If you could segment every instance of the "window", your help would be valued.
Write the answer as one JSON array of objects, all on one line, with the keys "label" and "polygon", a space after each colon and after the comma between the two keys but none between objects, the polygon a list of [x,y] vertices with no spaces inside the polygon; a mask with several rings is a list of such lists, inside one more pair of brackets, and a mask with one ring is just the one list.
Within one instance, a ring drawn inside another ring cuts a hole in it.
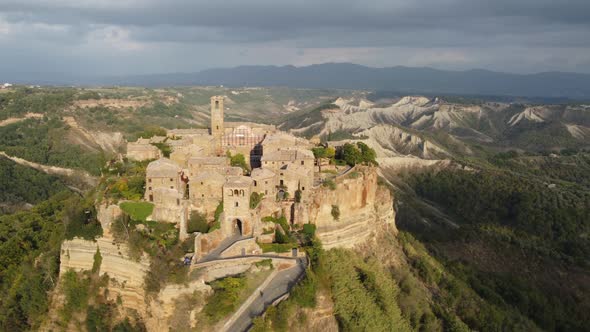
[{"label": "window", "polygon": [[234,195],[237,196],[239,195],[239,191],[237,190],[238,189],[234,190]]},{"label": "window", "polygon": [[256,180],[252,181],[254,182],[254,186],[257,186],[257,181]]},{"label": "window", "polygon": [[240,194],[241,196],[245,196],[245,191],[244,190],[240,190]]},{"label": "window", "polygon": [[265,190],[265,195],[268,195],[268,190]]},{"label": "window", "polygon": [[174,181],[173,180],[173,178],[170,178],[170,182]]},{"label": "window", "polygon": [[229,190],[229,196],[233,196],[233,191],[231,190]]},{"label": "window", "polygon": [[152,187],[149,187],[149,190],[152,190]]},{"label": "window", "polygon": [[235,202],[235,207],[239,207],[239,203],[237,202]]},{"label": "window", "polygon": [[150,179],[149,177],[148,182],[151,183],[152,181],[151,177]]},{"label": "window", "polygon": [[301,163],[301,165],[304,165],[304,160],[302,160]]},{"label": "window", "polygon": [[202,194],[202,197],[204,197],[204,194]]},{"label": "window", "polygon": [[217,99],[215,102],[215,109],[219,109],[219,102]]},{"label": "window", "polygon": [[178,199],[175,201],[177,202],[177,206],[181,205],[180,204],[180,200]]},{"label": "window", "polygon": [[284,186],[284,182],[281,178],[280,182],[280,186]]},{"label": "window", "polygon": [[201,182],[201,186],[202,185],[205,183]]},{"label": "window", "polygon": [[174,186],[170,186],[170,189],[174,189]]},{"label": "window", "polygon": [[268,184],[268,181],[265,181],[265,184]]},{"label": "window", "polygon": [[305,187],[301,187],[303,188],[300,190],[304,191],[305,189]]}]

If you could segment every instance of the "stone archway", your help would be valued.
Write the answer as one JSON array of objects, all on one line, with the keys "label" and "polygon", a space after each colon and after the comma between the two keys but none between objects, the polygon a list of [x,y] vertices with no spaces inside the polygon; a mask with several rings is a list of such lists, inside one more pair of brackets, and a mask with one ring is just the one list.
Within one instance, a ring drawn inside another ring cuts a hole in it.
[{"label": "stone archway", "polygon": [[243,224],[241,220],[239,219],[235,219],[232,224],[233,224],[233,234],[236,235],[242,236],[243,234]]}]

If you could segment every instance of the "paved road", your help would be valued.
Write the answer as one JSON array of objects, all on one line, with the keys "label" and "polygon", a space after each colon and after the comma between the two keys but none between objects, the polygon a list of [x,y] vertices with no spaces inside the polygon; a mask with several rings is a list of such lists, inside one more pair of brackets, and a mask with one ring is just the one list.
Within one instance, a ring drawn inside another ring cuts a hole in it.
[{"label": "paved road", "polygon": [[279,272],[262,291],[262,295],[257,298],[251,304],[240,316],[233,325],[229,326],[227,331],[234,332],[239,332],[246,331],[252,326],[252,319],[263,314],[267,307],[271,305],[275,300],[288,293],[295,284],[304,276],[306,265],[306,258],[300,258],[296,266],[283,271]]},{"label": "paved road", "polygon": [[222,241],[214,250],[210,252],[199,260],[198,263],[214,260],[218,259],[221,253],[228,248],[237,241],[248,238],[243,236],[238,235],[234,235],[232,236],[227,238]]}]

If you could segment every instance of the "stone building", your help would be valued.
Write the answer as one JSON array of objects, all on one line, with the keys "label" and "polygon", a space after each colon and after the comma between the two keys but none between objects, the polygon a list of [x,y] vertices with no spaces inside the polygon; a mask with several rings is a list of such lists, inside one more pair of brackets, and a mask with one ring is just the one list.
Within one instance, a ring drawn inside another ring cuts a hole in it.
[{"label": "stone building", "polygon": [[145,199],[150,202],[164,201],[157,196],[169,192],[156,191],[160,188],[167,189],[179,192],[181,198],[184,191],[183,184],[181,180],[182,171],[179,165],[178,165],[169,159],[161,158],[152,162],[147,166],[146,173],[146,184]]},{"label": "stone building", "polygon": [[191,175],[194,175],[204,171],[210,170],[219,172],[221,174],[229,165],[229,159],[226,157],[193,157],[188,160],[188,169]]},{"label": "stone building", "polygon": [[242,176],[233,176],[228,178],[223,187],[223,203],[224,209],[221,229],[225,237],[233,235],[247,236],[252,234],[253,229],[252,224],[252,216],[250,212],[249,204],[251,192],[252,180],[250,177]]},{"label": "stone building", "polygon": [[261,161],[263,168],[268,168],[276,172],[284,166],[287,165],[299,165],[310,170],[313,175],[314,163],[315,159],[312,151],[299,148],[282,148],[282,149],[267,153],[262,156]]},{"label": "stone building", "polygon": [[[294,198],[299,191],[303,200],[307,200],[313,190],[314,178],[314,157],[307,140],[278,132],[274,126],[244,122],[224,122],[224,96],[213,96],[211,100],[211,126],[209,130],[199,129],[170,129],[164,142],[172,148],[170,159],[160,158],[150,163],[147,168],[145,200],[155,204],[151,220],[176,222],[181,229],[180,234],[186,236],[186,227],[191,211],[198,211],[206,215],[208,220],[212,221],[217,208],[223,203],[223,211],[219,217],[220,229],[198,236],[199,247],[206,252],[218,246],[225,238],[239,236],[243,237],[262,236],[265,225],[261,224],[261,216],[275,215],[284,211],[288,204],[297,204],[291,200],[276,200],[276,196]],[[230,159],[225,155],[228,151],[232,154],[241,153],[252,167],[251,176],[244,176],[242,168],[230,166]],[[251,192],[263,193],[265,198],[257,210],[250,209]],[[149,141],[139,141],[143,145],[149,145]],[[273,240],[270,234],[264,241]]]},{"label": "stone building", "polygon": [[296,147],[304,149],[309,149],[313,147],[306,139],[296,137],[288,133],[282,132],[276,132],[271,134],[267,135],[261,143],[263,154],[268,154],[285,148],[286,147]]},{"label": "stone building", "polygon": [[184,168],[188,168],[188,159],[204,155],[204,149],[194,144],[184,145],[175,147],[170,155],[170,159],[176,163],[180,166]]},{"label": "stone building", "polygon": [[127,158],[134,160],[141,161],[155,159],[161,158],[160,150],[155,146],[150,144],[150,140],[141,138],[134,142],[127,142]]},{"label": "stone building", "polygon": [[297,191],[301,191],[301,197],[304,201],[308,196],[308,194],[312,188],[313,182],[313,170],[303,166],[295,164],[286,164],[279,169],[277,178],[278,182],[277,184],[278,192],[287,192],[289,197],[294,198]]},{"label": "stone building", "polygon": [[256,168],[252,170],[250,177],[254,180],[253,181],[252,191],[263,194],[267,197],[273,197],[276,195],[277,181],[276,174],[268,168]]},{"label": "stone building", "polygon": [[226,181],[226,177],[217,172],[212,170],[204,171],[189,178],[189,183],[188,187],[191,206],[193,209],[211,216],[219,204],[223,199],[223,187]]}]

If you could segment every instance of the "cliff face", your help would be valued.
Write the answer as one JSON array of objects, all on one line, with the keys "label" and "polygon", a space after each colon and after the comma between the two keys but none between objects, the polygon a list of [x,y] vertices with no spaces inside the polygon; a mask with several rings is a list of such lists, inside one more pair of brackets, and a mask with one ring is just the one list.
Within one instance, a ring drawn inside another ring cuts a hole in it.
[{"label": "cliff face", "polygon": [[149,261],[146,257],[142,257],[139,261],[134,261],[129,258],[127,246],[123,244],[116,244],[110,239],[102,237],[96,240],[96,242],[79,239],[65,241],[62,245],[60,258],[61,262],[60,267],[60,275],[71,269],[78,271],[91,270],[93,266],[95,253],[99,250],[102,260],[99,272],[100,275],[107,274],[112,279],[109,283],[109,296],[116,300],[119,295],[126,307],[135,308],[142,314],[140,309],[144,307],[145,297],[144,286],[143,288],[145,275],[149,268]]},{"label": "cliff face", "polygon": [[337,247],[351,247],[364,242],[383,224],[395,229],[394,219],[395,215],[393,208],[393,198],[389,190],[384,186],[379,185],[377,181],[378,177],[376,168],[361,167],[356,168],[337,178],[335,190],[325,187],[319,188],[314,194],[310,203],[297,207],[297,213],[301,216],[307,216],[308,220],[316,225],[317,229],[316,233],[325,249]]},{"label": "cliff face", "polygon": [[168,329],[169,321],[175,310],[175,301],[183,296],[197,292],[205,294],[213,290],[201,280],[196,280],[184,285],[170,284],[165,287],[153,298],[147,297],[144,289],[145,276],[149,269],[150,261],[145,255],[138,261],[130,259],[128,253],[128,247],[124,244],[115,244],[111,238],[100,237],[95,242],[79,239],[65,241],[62,245],[61,254],[60,275],[71,269],[78,271],[92,270],[94,262],[94,256],[98,250],[102,258],[99,271],[100,275],[108,274],[109,278],[108,287],[108,299],[114,301],[121,300],[122,311],[132,310],[138,313],[149,331],[162,331]]}]

